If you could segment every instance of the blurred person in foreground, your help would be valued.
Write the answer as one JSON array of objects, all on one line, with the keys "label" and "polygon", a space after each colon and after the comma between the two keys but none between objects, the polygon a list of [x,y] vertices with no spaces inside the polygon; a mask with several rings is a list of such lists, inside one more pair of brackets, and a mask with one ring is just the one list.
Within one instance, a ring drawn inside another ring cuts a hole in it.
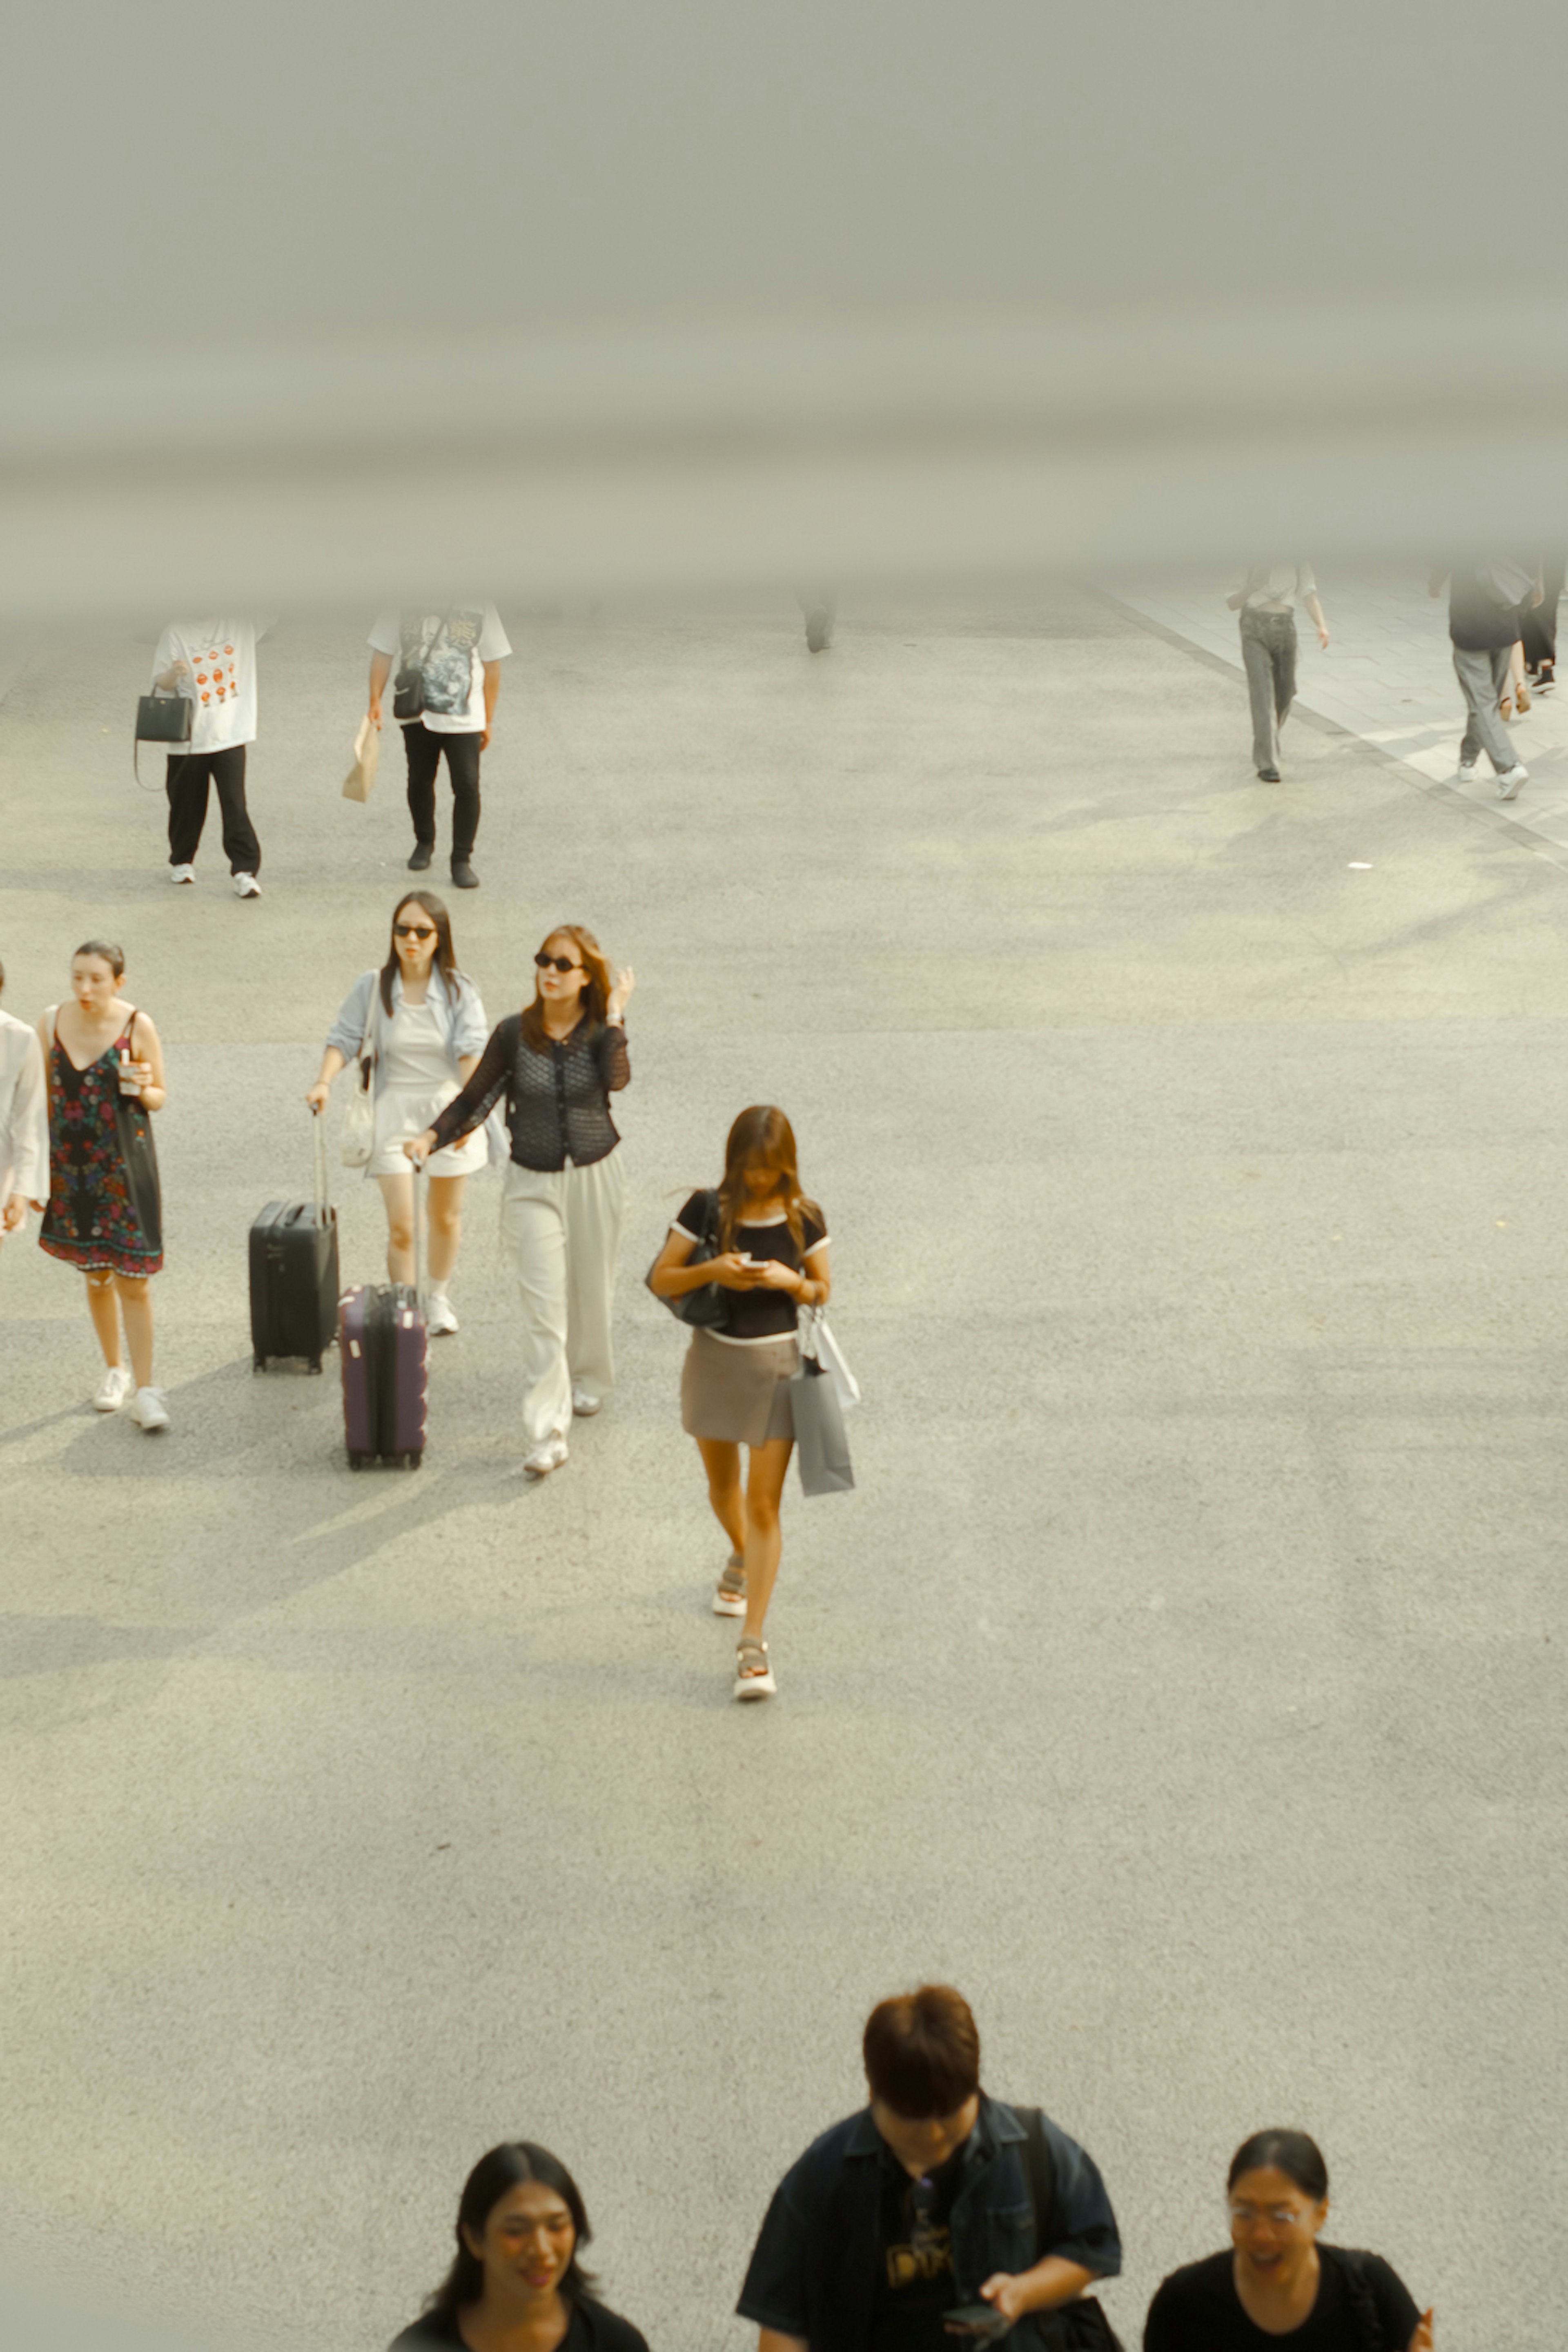
[{"label": "blurred person in foreground", "polygon": [[564,2166],[548,2149],[521,2140],[492,2147],[476,2165],[464,2186],[456,2220],[456,2259],[418,2319],[398,2335],[389,2352],[422,2352],[428,2347],[456,2347],[462,2352],[648,2352],[638,2329],[599,2302],[578,2257],[593,2237],[580,2189]]},{"label": "blurred person in foreground", "polygon": [[1530,685],[1536,693],[1549,693],[1554,688],[1558,609],[1564,583],[1565,563],[1562,556],[1542,566],[1542,596],[1540,604],[1527,605],[1521,616],[1521,640]]},{"label": "blurred person in foreground", "polygon": [[1145,2326],[1144,2352],[1264,2352],[1285,2344],[1294,2352],[1434,2352],[1433,2311],[1421,2314],[1397,2273],[1379,2255],[1320,2243],[1329,2208],[1327,2167],[1315,2143],[1300,2130],[1270,2129],[1255,2134],[1235,2153],[1226,2177],[1226,2208],[1233,2249],[1184,2266],[1165,2278],[1152,2300]]},{"label": "blurred person in foreground", "polygon": [[1310,565],[1298,562],[1250,567],[1239,589],[1227,599],[1228,609],[1239,612],[1243,663],[1248,684],[1254,735],[1253,759],[1260,781],[1279,782],[1279,735],[1295,698],[1299,645],[1293,605],[1300,602],[1313,621],[1321,648],[1327,649],[1329,634]]},{"label": "blurred person in foreground", "polygon": [[864,2029],[863,2053],[870,2105],[823,2134],[786,2173],[772,2200],[747,2273],[737,2311],[760,2327],[759,2352],[947,2352],[1016,2331],[1019,2345],[1110,2348],[1117,2343],[1100,2306],[1083,2291],[1121,2269],[1121,2248],[1110,2203],[1094,2160],[1042,2111],[1006,2105],[981,2090],[979,2036],[968,2003],[951,1987],[932,1985],[879,2002]]},{"label": "blurred person in foreground", "polygon": [[1468,718],[1458,756],[1457,781],[1468,784],[1483,751],[1494,770],[1498,798],[1511,802],[1530,777],[1509,741],[1501,707],[1510,691],[1513,647],[1520,641],[1521,612],[1542,602],[1543,592],[1539,565],[1531,567],[1516,558],[1498,558],[1431,570],[1427,592],[1434,599],[1449,583],[1449,629],[1455,670],[1466,702]]},{"label": "blurred person in foreground", "polygon": [[[46,1074],[40,1040],[31,1026],[0,1009],[0,1236],[24,1231],[29,1203],[40,1212],[47,1206],[49,1160],[48,1114]],[[5,985],[4,967],[0,964],[0,992]]]}]

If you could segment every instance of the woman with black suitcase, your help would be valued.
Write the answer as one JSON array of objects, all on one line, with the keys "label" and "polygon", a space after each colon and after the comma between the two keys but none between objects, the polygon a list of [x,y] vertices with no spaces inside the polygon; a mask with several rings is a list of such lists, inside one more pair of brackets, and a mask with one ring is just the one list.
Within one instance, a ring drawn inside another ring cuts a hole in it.
[{"label": "woman with black suitcase", "polygon": [[[37,1024],[48,1083],[49,1196],[38,1237],[43,1251],[83,1270],[90,1315],[106,1367],[92,1404],[108,1413],[128,1405],[132,1421],[147,1433],[170,1426],[163,1391],[153,1386],[153,1319],[149,1281],[163,1266],[161,1193],[150,1118],[167,1101],[161,1045],[152,1018],[120,995],[126,961],[120,947],[89,940],[71,958],[71,999],[47,1010]],[[131,1366],[122,1361],[121,1318]]]},{"label": "woman with black suitcase", "polygon": [[[799,1367],[798,1308],[825,1306],[831,1291],[826,1219],[799,1186],[795,1140],[788,1118],[773,1106],[752,1106],[736,1118],[727,1139],[724,1174],[716,1191],[694,1193],[680,1211],[647,1277],[656,1297],[675,1300],[712,1283],[727,1295],[723,1328],[694,1329],[681,1376],[682,1423],[698,1445],[707,1475],[710,1502],[732,1547],[711,1603],[715,1613],[745,1618],[737,1651],[733,1697],[744,1701],[773,1696],[777,1686],[763,1630],[781,1557],[780,1500],[795,1434],[789,1381]],[[749,1466],[742,1492],[740,1450],[749,1448]]]}]

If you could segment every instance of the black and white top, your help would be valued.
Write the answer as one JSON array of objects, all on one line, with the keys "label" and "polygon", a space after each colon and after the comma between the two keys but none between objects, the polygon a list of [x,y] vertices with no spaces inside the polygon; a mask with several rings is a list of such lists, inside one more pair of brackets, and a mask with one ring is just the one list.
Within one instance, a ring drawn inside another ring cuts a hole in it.
[{"label": "black and white top", "polygon": [[504,1095],[512,1161],[535,1171],[562,1170],[568,1160],[580,1168],[606,1158],[621,1139],[609,1114],[608,1096],[631,1082],[625,1027],[594,1023],[584,1016],[564,1040],[531,1047],[521,1034],[521,1014],[511,1014],[498,1024],[466,1085],[432,1124],[439,1150],[479,1126]]},{"label": "black and white top", "polygon": [[[781,1290],[761,1288],[748,1291],[726,1290],[730,1324],[728,1330],[709,1332],[708,1336],[732,1345],[770,1343],[796,1333],[798,1307],[795,1296]],[[736,1229],[732,1248],[757,1260],[773,1259],[800,1271],[805,1256],[830,1242],[826,1224],[818,1217],[803,1211],[804,1252],[797,1247],[784,1216],[760,1224],[742,1223]],[[710,1228],[710,1192],[699,1192],[692,1194],[669,1229],[698,1244]]]}]

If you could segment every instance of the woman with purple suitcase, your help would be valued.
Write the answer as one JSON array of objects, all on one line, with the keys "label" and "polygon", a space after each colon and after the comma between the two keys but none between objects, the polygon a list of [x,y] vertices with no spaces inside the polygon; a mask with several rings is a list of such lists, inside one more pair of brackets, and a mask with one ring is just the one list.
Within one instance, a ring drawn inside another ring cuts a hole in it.
[{"label": "woman with purple suitcase", "polygon": [[[413,1282],[414,1215],[413,1181],[403,1148],[454,1097],[475,1069],[489,1030],[479,992],[457,966],[448,912],[439,897],[421,888],[409,893],[394,912],[388,956],[382,969],[363,971],[344,1001],[326,1044],[320,1073],[305,1097],[314,1111],[322,1112],[338,1072],[364,1057],[370,1059],[374,1124],[364,1173],[379,1181],[388,1220],[387,1278],[395,1285]],[[447,1290],[458,1260],[465,1181],[487,1163],[487,1141],[482,1129],[429,1161],[427,1323],[430,1336],[456,1332],[459,1327]]]},{"label": "woman with purple suitcase", "polygon": [[479,1126],[503,1098],[511,1150],[501,1211],[501,1240],[517,1275],[522,1308],[524,1469],[542,1477],[568,1460],[566,1433],[573,1416],[595,1414],[614,1378],[610,1311],[626,1190],[608,1097],[631,1080],[623,1012],[636,982],[629,969],[613,973],[595,938],[579,924],[553,929],[533,959],[539,973],[532,1003],[499,1024],[462,1092],[405,1150],[415,1161],[429,1161]]}]

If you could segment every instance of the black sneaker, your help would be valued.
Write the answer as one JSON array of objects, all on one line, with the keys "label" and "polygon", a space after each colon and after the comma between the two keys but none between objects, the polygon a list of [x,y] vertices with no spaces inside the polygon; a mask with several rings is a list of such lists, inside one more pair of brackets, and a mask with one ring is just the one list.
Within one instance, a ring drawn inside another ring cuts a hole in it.
[{"label": "black sneaker", "polygon": [[407,861],[407,870],[418,872],[427,870],[432,862],[434,844],[416,841],[412,854]]},{"label": "black sneaker", "polygon": [[450,869],[452,884],[458,888],[470,889],[479,887],[478,877],[468,861],[462,859],[453,859]]}]

